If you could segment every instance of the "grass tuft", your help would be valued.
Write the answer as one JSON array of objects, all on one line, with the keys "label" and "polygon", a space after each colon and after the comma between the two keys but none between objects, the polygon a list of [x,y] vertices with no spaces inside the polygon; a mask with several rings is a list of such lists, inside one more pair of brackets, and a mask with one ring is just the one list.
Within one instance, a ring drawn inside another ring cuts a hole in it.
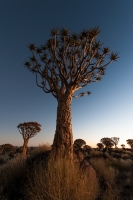
[{"label": "grass tuft", "polygon": [[98,180],[91,176],[91,180],[87,178],[87,177],[81,170],[81,169],[65,160],[57,160],[59,161],[53,163],[53,161],[49,160],[47,169],[45,168],[41,165],[36,166],[33,171],[32,174],[29,175],[28,180],[27,186],[25,188],[25,194],[27,199],[32,200],[37,200],[35,199],[41,200],[45,199],[46,200],[79,200],[83,199],[86,200],[90,199],[91,200],[95,199],[98,195]]}]

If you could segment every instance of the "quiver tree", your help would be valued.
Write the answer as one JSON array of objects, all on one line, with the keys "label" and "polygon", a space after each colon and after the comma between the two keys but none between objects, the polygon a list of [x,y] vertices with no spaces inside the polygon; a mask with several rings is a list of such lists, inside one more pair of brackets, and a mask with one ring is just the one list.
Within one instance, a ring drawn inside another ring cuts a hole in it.
[{"label": "quiver tree", "polygon": [[116,61],[118,57],[118,53],[109,52],[111,50],[107,47],[102,47],[101,41],[97,41],[97,37],[100,32],[99,28],[95,28],[81,31],[80,33],[69,34],[69,30],[64,28],[59,30],[55,28],[51,30],[51,37],[43,46],[37,47],[33,44],[29,44],[28,48],[31,52],[31,56],[28,61],[26,61],[24,65],[32,72],[35,74],[37,86],[41,88],[46,93],[50,93],[57,99],[58,105],[57,110],[57,114],[56,129],[52,149],[52,154],[54,158],[59,157],[67,157],[72,160],[73,156],[73,136],[72,132],[71,111],[71,106],[72,98],[82,97],[90,94],[90,91],[82,92],[75,96],[74,93],[78,90],[94,82],[98,82],[101,80],[101,76],[105,74],[106,67],[113,61]]},{"label": "quiver tree", "polygon": [[125,141],[127,142],[127,143],[131,148],[132,150],[133,148],[133,139],[129,139]]},{"label": "quiver tree", "polygon": [[121,146],[124,150],[125,149],[125,145],[123,144],[121,144]]},{"label": "quiver tree", "polygon": [[103,149],[104,147],[105,146],[101,143],[97,143],[97,145],[99,149]]},{"label": "quiver tree", "polygon": [[115,148],[117,148],[118,143],[120,139],[121,138],[115,137],[111,137],[111,138],[114,142]]},{"label": "quiver tree", "polygon": [[104,146],[105,145],[107,151],[109,151],[107,150],[111,148],[115,145],[114,142],[111,138],[103,138],[100,140],[101,144],[102,142]]},{"label": "quiver tree", "polygon": [[36,122],[23,122],[25,123],[21,123],[16,127],[19,129],[20,135],[21,133],[24,141],[22,149],[22,153],[23,157],[26,157],[27,149],[28,142],[30,138],[34,137],[39,131],[40,133],[41,127],[40,129],[41,125]]},{"label": "quiver tree", "polygon": [[84,146],[85,144],[86,146],[86,142],[82,139],[77,139],[74,141],[74,145],[72,146],[74,146],[74,150],[78,150]]}]

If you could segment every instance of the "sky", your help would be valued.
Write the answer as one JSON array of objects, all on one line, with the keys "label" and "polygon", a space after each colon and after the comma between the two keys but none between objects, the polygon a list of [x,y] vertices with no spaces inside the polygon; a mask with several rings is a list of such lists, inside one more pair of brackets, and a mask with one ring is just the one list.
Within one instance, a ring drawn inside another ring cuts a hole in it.
[{"label": "sky", "polygon": [[119,0],[115,1],[109,0],[32,0],[25,0],[21,1],[15,0],[1,0],[0,5],[0,22],[1,26],[0,35],[0,145],[8,143],[17,146],[23,146],[23,141],[22,137],[17,128],[18,123],[35,121],[42,125],[41,130],[35,137],[30,139],[28,146],[36,146],[47,143],[52,144],[54,137],[56,127],[57,101],[52,95],[44,93],[42,89],[38,87],[35,82],[35,76],[24,66],[24,62],[30,57],[30,52],[26,45],[33,43],[37,46],[44,44],[50,36],[50,29],[55,27],[59,28],[64,27],[68,27],[71,33],[75,32],[80,33],[84,28],[88,29],[99,26],[101,31],[98,38],[104,45],[109,47],[114,52],[119,52],[119,57],[118,61],[112,63],[107,67],[106,74],[100,82],[91,84],[78,91],[79,92],[91,90],[91,95],[78,98],[73,98],[71,106],[72,112],[72,117],[73,139],[81,139],[85,140],[87,144],[94,148],[102,137],[119,137],[120,141],[118,145],[125,144],[127,148],[126,139],[133,139],[133,11],[132,13],[133,4],[132,0],[123,1]]}]

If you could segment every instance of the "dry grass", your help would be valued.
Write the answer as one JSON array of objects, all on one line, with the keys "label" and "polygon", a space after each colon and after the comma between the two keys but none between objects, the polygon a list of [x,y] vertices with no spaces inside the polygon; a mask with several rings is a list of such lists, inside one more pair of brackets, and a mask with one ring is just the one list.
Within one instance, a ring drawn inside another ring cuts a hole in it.
[{"label": "dry grass", "polygon": [[111,166],[121,171],[131,171],[133,166],[133,161],[130,159],[125,160],[123,159],[113,159],[111,163]]},{"label": "dry grass", "polygon": [[90,162],[98,174],[100,178],[101,182],[101,193],[100,200],[115,200],[119,199],[118,197],[120,190],[116,185],[116,176],[118,172],[118,171],[111,166],[110,165],[110,161],[106,161],[105,159],[101,158],[92,158],[90,161]]},{"label": "dry grass", "polygon": [[71,164],[66,160],[58,160],[55,164],[54,162],[50,160],[48,164],[48,168],[47,169],[43,167],[40,165],[35,167],[34,172],[33,170],[32,175],[33,176],[29,175],[28,183],[25,189],[26,199],[33,200],[64,200],[83,200],[81,199],[87,200],[91,200],[96,199],[99,190],[98,187],[98,180],[91,177],[91,180],[87,178],[79,168],[73,164]]},{"label": "dry grass", "polygon": [[103,179],[111,184],[114,184],[115,180],[115,171],[113,167],[109,166],[109,163],[107,162],[105,162],[105,160],[101,158],[92,158],[94,159],[90,159],[90,162],[96,171]]},{"label": "dry grass", "polygon": [[51,150],[51,147],[49,143],[45,143],[47,144],[38,144],[40,145],[36,147],[31,153],[30,157],[33,157],[38,154],[46,151]]},{"label": "dry grass", "polygon": [[[48,164],[44,166],[44,162],[35,163],[31,166],[30,171],[27,167],[27,161],[23,159],[20,155],[19,157],[13,159],[9,161],[5,164],[1,166],[0,171],[0,199],[5,200],[45,200],[87,200],[95,200],[99,193],[99,186],[98,179],[91,174],[87,177],[79,167],[74,164],[70,164],[67,160],[58,160],[56,163],[49,159]],[[34,156],[42,152],[44,152],[50,149],[50,145],[39,145],[35,150],[32,156]]]},{"label": "dry grass", "polygon": [[[125,200],[129,199],[133,199],[133,194],[132,190],[133,186],[133,161],[130,159],[126,160],[113,158],[112,161],[108,161],[103,159],[97,158],[93,158],[89,160],[91,161],[90,162],[100,177],[104,180],[103,185],[101,185],[101,191],[102,194],[100,198],[102,200],[121,200],[121,199]],[[126,194],[125,198],[124,196],[123,198],[123,194]],[[102,192],[102,188],[103,186],[103,190]]]},{"label": "dry grass", "polygon": [[21,187],[23,183],[24,185],[24,181],[26,173],[26,161],[20,157],[18,157],[9,161],[5,164],[0,167],[0,194],[1,200],[5,195],[8,200],[13,199],[13,200],[17,199],[18,192],[21,193]]},{"label": "dry grass", "polygon": [[[96,150],[92,150],[92,157],[89,161],[97,173],[98,177],[90,169],[88,177],[78,166],[74,164],[70,164],[67,160],[58,160],[56,163],[49,159],[48,164],[45,160],[45,156],[38,162],[32,163],[32,158],[29,166],[28,160],[23,159],[19,156],[8,161],[7,163],[0,166],[0,199],[5,200],[58,200],[93,200],[97,199],[104,200],[108,200],[123,199],[123,192],[127,192],[126,186],[131,187],[133,184],[133,161],[130,159],[127,160],[114,158],[110,161],[105,159],[101,157],[102,152]],[[40,154],[51,149],[51,146],[48,144],[43,144],[38,146],[35,150],[31,151],[31,155],[28,157],[35,158]],[[132,189],[130,189],[127,194],[133,195],[132,193]]]},{"label": "dry grass", "polygon": [[103,153],[98,149],[92,149],[91,155],[92,154],[94,156],[101,156]]}]

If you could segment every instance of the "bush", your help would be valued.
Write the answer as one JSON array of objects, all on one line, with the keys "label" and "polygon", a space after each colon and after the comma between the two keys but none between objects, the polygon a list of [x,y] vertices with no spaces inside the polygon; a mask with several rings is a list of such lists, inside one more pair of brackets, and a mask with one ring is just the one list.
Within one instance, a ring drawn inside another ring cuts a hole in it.
[{"label": "bush", "polygon": [[14,150],[14,146],[10,144],[4,144],[0,146],[2,147],[4,152],[9,152]]},{"label": "bush", "polygon": [[5,162],[6,161],[2,158],[0,158],[0,165],[4,164]]},{"label": "bush", "polygon": [[122,155],[119,153],[112,152],[111,155],[114,157],[112,158],[117,158],[118,159],[122,158]]},{"label": "bush", "polygon": [[15,153],[17,153],[21,154],[22,152],[22,147],[18,147],[15,149]]},{"label": "bush", "polygon": [[15,154],[14,152],[10,152],[9,155],[10,158],[14,158]]}]

